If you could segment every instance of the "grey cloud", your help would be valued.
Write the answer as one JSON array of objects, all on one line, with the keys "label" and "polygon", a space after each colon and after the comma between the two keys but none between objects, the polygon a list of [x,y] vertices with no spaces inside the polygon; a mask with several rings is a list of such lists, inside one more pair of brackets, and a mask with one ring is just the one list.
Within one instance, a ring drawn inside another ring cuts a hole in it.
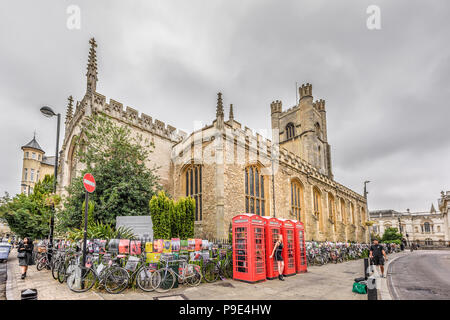
[{"label": "grey cloud", "polygon": [[[312,82],[314,97],[326,99],[328,125],[335,179],[361,193],[363,180],[369,179],[369,204],[372,209],[390,208],[398,210],[426,210],[442,189],[449,189],[450,171],[445,167],[450,160],[449,102],[450,48],[447,40],[450,23],[447,16],[450,6],[447,1],[376,1],[381,8],[382,30],[370,32],[366,27],[366,9],[373,1],[184,1],[38,1],[4,2],[0,11],[0,106],[1,110],[0,139],[2,149],[0,181],[0,191],[18,192],[22,157],[20,146],[30,141],[34,128],[38,130],[38,141],[48,154],[54,154],[54,122],[39,115],[39,105],[48,104],[64,114],[68,94],[80,99],[84,91],[89,38],[95,36],[98,42],[99,92],[183,130],[192,131],[194,121],[211,122],[215,114],[216,92],[223,91],[225,106],[233,102],[236,120],[256,130],[270,127],[270,101],[281,98],[285,109],[295,104],[295,83]],[[71,3],[81,7],[81,31],[71,31],[66,28],[66,8]]]}]

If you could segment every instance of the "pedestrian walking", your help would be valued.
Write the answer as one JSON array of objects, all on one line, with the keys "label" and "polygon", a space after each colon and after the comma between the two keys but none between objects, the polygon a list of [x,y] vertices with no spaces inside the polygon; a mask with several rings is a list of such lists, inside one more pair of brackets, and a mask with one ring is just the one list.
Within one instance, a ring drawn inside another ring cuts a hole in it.
[{"label": "pedestrian walking", "polygon": [[275,260],[277,263],[278,271],[279,275],[278,276],[279,280],[284,281],[283,273],[284,267],[284,262],[282,256],[283,242],[283,238],[281,234],[279,234],[278,237],[277,241],[274,246],[272,253],[270,257],[271,259],[273,258],[275,253]]},{"label": "pedestrian walking", "polygon": [[34,247],[33,243],[29,237],[25,237],[24,240],[19,243],[18,248],[18,253],[19,265],[21,268],[21,279],[25,279],[27,270],[29,265],[32,265],[33,261],[33,259],[32,255]]},{"label": "pedestrian walking", "polygon": [[370,247],[370,251],[369,256],[372,264],[378,266],[381,271],[381,276],[385,278],[384,271],[384,262],[388,260],[386,253],[382,245],[380,245],[377,239],[374,239],[373,242],[372,246]]}]

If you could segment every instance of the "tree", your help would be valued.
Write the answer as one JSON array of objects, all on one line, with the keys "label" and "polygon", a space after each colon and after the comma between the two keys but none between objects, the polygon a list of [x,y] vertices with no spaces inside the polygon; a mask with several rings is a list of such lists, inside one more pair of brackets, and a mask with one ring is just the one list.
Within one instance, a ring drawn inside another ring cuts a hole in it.
[{"label": "tree", "polygon": [[83,204],[85,193],[82,182],[82,176],[87,172],[92,173],[96,181],[96,191],[90,195],[90,199],[95,203],[95,209],[93,213],[93,220],[108,224],[115,224],[117,216],[140,216],[149,214],[148,202],[157,191],[162,189],[158,177],[155,172],[156,168],[149,169],[145,164],[149,155],[153,150],[153,145],[139,135],[132,135],[130,129],[126,126],[117,125],[103,115],[96,114],[86,119],[82,127],[82,132],[76,146],[76,156],[79,162],[85,166],[80,175],[74,179],[67,189],[69,196],[65,199],[64,208],[59,214],[59,229],[66,230],[72,228],[81,228],[83,224],[82,217],[79,213]]},{"label": "tree", "polygon": [[49,234],[49,226],[51,214],[51,203],[59,204],[60,198],[52,194],[53,188],[53,175],[46,175],[42,181],[36,183],[32,194],[28,195],[24,194],[19,194],[12,198],[7,194],[0,199],[0,218],[7,222],[12,232],[22,238],[27,237],[34,239],[40,239],[47,238]]},{"label": "tree", "polygon": [[382,237],[382,242],[392,242],[398,240],[402,241],[402,235],[399,233],[397,228],[392,228],[392,227],[390,228],[386,228]]}]

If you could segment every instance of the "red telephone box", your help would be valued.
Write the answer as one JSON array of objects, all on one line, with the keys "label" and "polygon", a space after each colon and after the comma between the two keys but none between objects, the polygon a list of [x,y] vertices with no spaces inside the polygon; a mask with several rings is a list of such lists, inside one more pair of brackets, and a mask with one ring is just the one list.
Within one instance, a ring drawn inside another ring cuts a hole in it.
[{"label": "red telephone box", "polygon": [[266,280],[265,255],[264,226],[264,221],[261,217],[254,214],[241,214],[232,218],[233,240],[233,279],[251,283],[262,281]]},{"label": "red telephone box", "polygon": [[305,237],[304,225],[302,222],[295,220],[291,220],[295,225],[295,256],[296,272],[298,273],[302,273],[307,272],[307,260],[306,256]]},{"label": "red telephone box", "polygon": [[274,257],[270,258],[272,252],[276,242],[281,231],[281,222],[275,218],[268,216],[262,216],[265,220],[265,230],[266,264],[266,278],[270,280],[277,278],[279,274],[278,271],[278,267],[275,261]]},{"label": "red telephone box", "polygon": [[281,233],[283,236],[283,245],[282,256],[284,261],[284,265],[283,276],[290,276],[296,274],[295,257],[295,249],[294,251],[295,243],[294,235],[295,233],[295,225],[292,221],[287,219],[280,218],[278,219],[281,223]]}]

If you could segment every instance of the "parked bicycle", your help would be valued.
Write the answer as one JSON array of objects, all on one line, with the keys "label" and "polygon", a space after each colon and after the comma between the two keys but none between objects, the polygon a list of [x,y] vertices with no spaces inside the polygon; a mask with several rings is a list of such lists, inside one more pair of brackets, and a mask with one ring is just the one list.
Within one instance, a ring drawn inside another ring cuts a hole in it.
[{"label": "parked bicycle", "polygon": [[[161,257],[160,262],[164,264],[164,266],[153,273],[151,279],[151,283],[154,290],[161,293],[166,292],[173,288],[174,285],[177,280],[182,283],[186,283],[191,286],[198,286],[202,279],[202,274],[199,265],[187,263],[187,259],[183,259],[173,260],[167,258]],[[176,263],[177,261],[179,264],[178,273],[174,272],[170,266],[170,263]]]}]

